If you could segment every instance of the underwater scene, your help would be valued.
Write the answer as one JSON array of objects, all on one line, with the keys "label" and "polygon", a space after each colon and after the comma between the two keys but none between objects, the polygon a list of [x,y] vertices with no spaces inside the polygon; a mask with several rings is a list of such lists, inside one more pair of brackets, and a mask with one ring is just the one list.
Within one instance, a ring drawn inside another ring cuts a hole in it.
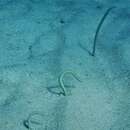
[{"label": "underwater scene", "polygon": [[0,0],[0,130],[130,130],[130,0]]}]

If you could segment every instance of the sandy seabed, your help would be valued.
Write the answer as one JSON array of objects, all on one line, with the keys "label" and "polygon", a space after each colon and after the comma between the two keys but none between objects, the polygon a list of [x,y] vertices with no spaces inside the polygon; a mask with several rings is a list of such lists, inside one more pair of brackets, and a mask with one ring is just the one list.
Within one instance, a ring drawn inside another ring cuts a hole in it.
[{"label": "sandy seabed", "polygon": [[[0,0],[0,82],[0,130],[84,130],[130,130],[130,36],[130,1],[128,0],[77,0]],[[108,8],[114,7],[110,12],[106,18],[99,32],[96,43],[96,51],[95,56],[89,55],[92,51],[94,37],[98,24]],[[62,89],[58,81],[59,76],[65,71],[70,71],[76,74],[80,78],[81,82],[77,81],[69,74],[64,77],[65,88],[68,94],[65,97],[62,93],[61,95]]]}]

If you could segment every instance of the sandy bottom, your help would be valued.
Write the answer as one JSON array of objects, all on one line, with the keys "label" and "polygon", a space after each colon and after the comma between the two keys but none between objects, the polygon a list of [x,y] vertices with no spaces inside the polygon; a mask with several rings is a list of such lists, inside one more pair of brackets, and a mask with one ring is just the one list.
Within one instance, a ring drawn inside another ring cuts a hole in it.
[{"label": "sandy bottom", "polygon": [[[25,0],[1,0],[0,3],[0,81],[0,130],[84,130],[130,130],[130,48],[130,29],[129,31],[130,24],[129,20],[130,14],[130,10],[128,6],[130,2],[126,0],[126,2],[110,0],[109,2],[98,0],[87,1],[83,0],[62,0]],[[108,8],[113,6],[117,6],[109,14],[105,20],[98,36],[96,48],[96,53],[94,57],[89,54],[92,52],[93,41],[96,29],[100,20]],[[66,74],[63,80],[67,94],[65,97],[62,93],[62,89],[58,81],[61,74],[66,71],[70,71],[75,74],[80,78],[81,82],[75,79],[70,74]]]}]

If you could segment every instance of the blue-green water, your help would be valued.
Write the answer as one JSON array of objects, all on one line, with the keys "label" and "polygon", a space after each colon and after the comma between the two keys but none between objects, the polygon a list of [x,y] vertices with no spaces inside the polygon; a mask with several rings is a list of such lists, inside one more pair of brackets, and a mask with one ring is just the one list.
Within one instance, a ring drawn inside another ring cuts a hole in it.
[{"label": "blue-green water", "polygon": [[[130,130],[130,36],[130,1],[128,0],[77,0],[0,0],[0,82],[0,130]],[[92,56],[94,37],[96,40],[95,55]],[[108,14],[106,12],[110,7],[114,7]],[[106,13],[107,14],[104,21],[102,21],[105,13]],[[102,22],[102,26],[98,24]]]}]

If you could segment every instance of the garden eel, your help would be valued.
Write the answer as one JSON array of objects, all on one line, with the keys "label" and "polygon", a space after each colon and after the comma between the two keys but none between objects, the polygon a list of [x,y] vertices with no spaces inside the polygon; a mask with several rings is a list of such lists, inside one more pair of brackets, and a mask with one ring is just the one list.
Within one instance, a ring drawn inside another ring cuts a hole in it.
[{"label": "garden eel", "polygon": [[71,74],[74,78],[80,82],[82,81],[72,72],[70,71],[66,71],[62,73],[59,77],[59,83],[61,88],[63,92],[63,95],[66,96],[67,95],[67,91],[64,84],[63,79],[66,74]]},{"label": "garden eel", "polygon": [[111,7],[109,8],[108,8],[103,16],[100,21],[97,27],[94,38],[93,47],[92,54],[90,55],[95,56],[95,52],[96,48],[97,38],[99,34],[99,32],[106,18],[112,9],[116,7]]},{"label": "garden eel", "polygon": [[42,126],[42,122],[37,121],[35,120],[31,120],[32,117],[38,115],[36,116],[44,117],[44,116],[41,112],[37,112],[35,111],[30,114],[29,115],[27,119],[23,121],[24,126],[28,129],[31,130],[33,129],[31,125],[31,124],[40,125]]}]

